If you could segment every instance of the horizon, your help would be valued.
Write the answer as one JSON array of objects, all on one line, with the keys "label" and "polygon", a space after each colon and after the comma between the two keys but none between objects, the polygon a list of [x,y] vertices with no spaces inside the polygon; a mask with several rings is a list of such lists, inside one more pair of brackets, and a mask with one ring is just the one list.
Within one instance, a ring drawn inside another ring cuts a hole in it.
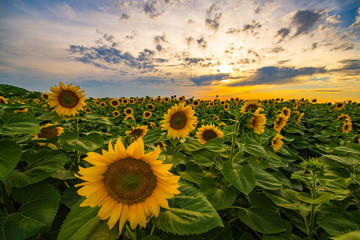
[{"label": "horizon", "polygon": [[105,97],[184,96],[200,99],[213,98],[217,95],[222,98],[261,99],[316,99],[320,102],[331,102],[351,100],[360,102],[360,1],[284,1],[230,1],[157,0],[143,1],[110,0],[89,2],[82,0],[64,1],[56,0],[16,1],[0,0],[0,83],[21,87],[31,91],[50,92],[49,88],[61,82],[80,86],[88,97]]}]

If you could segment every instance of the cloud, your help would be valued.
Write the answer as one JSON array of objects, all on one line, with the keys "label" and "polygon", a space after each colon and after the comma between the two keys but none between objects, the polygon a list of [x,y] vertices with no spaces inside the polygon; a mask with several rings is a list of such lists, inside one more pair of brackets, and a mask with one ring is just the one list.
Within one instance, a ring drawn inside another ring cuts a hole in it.
[{"label": "cloud", "polygon": [[282,28],[278,30],[276,36],[275,34],[275,38],[277,37],[281,37],[280,38],[278,42],[279,43],[283,41],[289,34],[291,30],[290,28],[284,28],[286,27]]},{"label": "cloud", "polygon": [[167,41],[165,33],[162,34],[164,35],[158,35],[154,37],[154,42],[157,44],[161,43],[165,43],[169,42]]},{"label": "cloud", "polygon": [[286,50],[282,47],[278,46],[279,47],[275,47],[270,50],[271,53],[278,53]]},{"label": "cloud", "polygon": [[338,24],[340,21],[340,16],[338,15],[334,15],[330,16],[326,18],[326,22],[330,23],[331,24]]},{"label": "cloud", "polygon": [[269,85],[284,84],[293,82],[297,82],[296,77],[301,76],[312,75],[318,73],[322,73],[326,72],[325,68],[306,67],[304,68],[284,67],[269,66],[267,67],[258,68],[254,74],[243,81],[238,81],[230,84],[227,86],[240,86],[263,85]]},{"label": "cloud", "polygon": [[162,14],[163,12],[162,10],[158,10],[157,7],[159,5],[158,1],[154,0],[153,0],[146,2],[143,7],[143,12],[152,18],[154,18]]},{"label": "cloud", "polygon": [[158,85],[165,84],[167,81],[165,79],[158,77],[154,77],[148,76],[150,77],[140,77],[132,79],[131,82],[134,82],[145,86],[152,85]]},{"label": "cloud", "polygon": [[197,86],[201,86],[210,85],[215,81],[220,81],[229,78],[230,75],[227,73],[223,73],[219,74],[204,75],[197,77],[193,77],[189,79],[192,82]]},{"label": "cloud", "polygon": [[329,70],[332,72],[338,72],[344,75],[349,76],[358,76],[356,77],[360,78],[360,59],[347,59],[345,60],[339,61],[342,65],[342,67]]},{"label": "cloud", "polygon": [[291,25],[295,27],[296,31],[293,37],[295,37],[301,34],[308,34],[312,29],[316,23],[317,22],[323,17],[323,13],[322,11],[314,12],[316,11],[306,10],[298,10],[292,18],[292,20]]},{"label": "cloud", "polygon": [[148,49],[144,49],[143,51],[139,52],[137,58],[128,52],[124,52],[116,48],[104,45],[95,47],[87,47],[76,45],[71,45],[68,50],[70,53],[78,55],[77,57],[74,57],[74,60],[93,65],[100,68],[106,69],[110,69],[109,65],[125,64],[128,67],[140,70],[143,72],[156,72],[157,70],[155,69],[156,65],[155,62],[162,62],[161,59],[155,58],[155,52]]},{"label": "cloud", "polygon": [[336,51],[338,50],[345,51],[354,49],[354,44],[352,43],[342,43],[330,49],[330,51]]},{"label": "cloud", "polygon": [[206,18],[205,22],[206,26],[215,31],[216,31],[219,29],[220,25],[220,21],[222,14],[223,13],[219,12],[219,8],[214,2],[206,12]]},{"label": "cloud", "polygon": [[252,23],[250,24],[246,24],[244,25],[242,30],[243,32],[247,31],[251,31],[249,32],[254,33],[255,30],[261,28],[262,25],[259,23],[253,20],[252,19]]},{"label": "cloud", "polygon": [[126,20],[130,19],[130,15],[129,15],[125,13],[123,13],[120,18],[119,20],[121,21],[122,20]]},{"label": "cloud", "polygon": [[357,15],[354,23],[352,23],[350,27],[353,28],[359,28],[360,26],[360,6],[357,10],[358,15]]},{"label": "cloud", "polygon": [[188,46],[190,46],[194,40],[195,39],[191,36],[187,37],[186,36],[185,40]]},{"label": "cloud", "polygon": [[206,48],[207,46],[207,40],[206,42],[204,38],[200,38],[196,40],[198,44],[198,46],[202,48]]}]

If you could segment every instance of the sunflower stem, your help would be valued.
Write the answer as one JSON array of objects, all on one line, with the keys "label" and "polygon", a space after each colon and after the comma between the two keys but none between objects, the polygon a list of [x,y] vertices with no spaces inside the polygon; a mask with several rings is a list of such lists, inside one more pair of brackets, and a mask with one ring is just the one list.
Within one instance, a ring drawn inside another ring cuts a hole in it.
[{"label": "sunflower stem", "polygon": [[135,236],[133,231],[131,229],[127,223],[126,226],[125,224],[126,229],[133,240],[136,240],[136,236]]}]

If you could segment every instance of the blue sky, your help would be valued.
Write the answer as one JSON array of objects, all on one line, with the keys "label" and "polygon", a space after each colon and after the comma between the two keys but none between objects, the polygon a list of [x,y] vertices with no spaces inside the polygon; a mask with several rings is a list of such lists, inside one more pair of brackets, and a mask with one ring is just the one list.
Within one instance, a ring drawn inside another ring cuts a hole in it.
[{"label": "blue sky", "polygon": [[75,0],[71,1],[19,0],[8,1],[0,0],[0,83],[12,84],[32,90],[49,91],[49,87],[60,81],[80,86],[88,96],[97,97],[163,96],[180,95],[200,97],[213,97],[270,98],[280,97],[291,98],[315,98],[334,101],[344,99],[360,100],[360,1],[304,1],[287,0],[279,1],[264,1],[236,0],[230,1],[160,0],[131,1],[117,0],[95,1]]}]

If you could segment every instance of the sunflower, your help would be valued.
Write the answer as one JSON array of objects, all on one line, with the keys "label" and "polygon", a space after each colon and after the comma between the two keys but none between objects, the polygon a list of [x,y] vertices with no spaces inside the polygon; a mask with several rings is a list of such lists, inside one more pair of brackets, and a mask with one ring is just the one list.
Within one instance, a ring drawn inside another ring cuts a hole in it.
[{"label": "sunflower", "polygon": [[170,109],[169,108],[167,114],[164,115],[164,120],[162,120],[162,130],[167,130],[167,136],[173,138],[186,138],[186,137],[190,132],[194,130],[197,124],[197,118],[198,117],[194,116],[195,112],[196,111],[192,110],[190,106],[185,107],[185,103],[183,102],[184,103],[177,104]]},{"label": "sunflower", "polygon": [[230,104],[228,103],[224,103],[223,107],[225,111],[228,111],[230,107]]},{"label": "sunflower", "polygon": [[145,135],[148,131],[148,127],[146,126],[136,126],[138,127],[133,127],[132,130],[124,132],[126,133],[124,134],[131,135],[135,138],[137,138],[144,137]]},{"label": "sunflower", "polygon": [[196,107],[200,105],[200,101],[198,100],[194,100],[193,103],[194,106]]},{"label": "sunflower", "polygon": [[180,96],[179,99],[179,101],[184,101],[185,100],[185,96]]},{"label": "sunflower", "polygon": [[219,121],[219,117],[217,116],[216,115],[213,119],[217,122]]},{"label": "sunflower", "polygon": [[271,143],[272,142],[271,146],[276,153],[282,146],[283,144],[282,138],[283,140],[283,136],[279,134],[278,134],[272,139]]},{"label": "sunflower", "polygon": [[336,110],[340,110],[345,107],[345,103],[343,102],[337,102],[339,103],[334,103],[336,104],[332,107]]},{"label": "sunflower", "polygon": [[123,98],[122,100],[122,104],[127,105],[129,102],[130,101],[126,98]]},{"label": "sunflower", "polygon": [[170,98],[168,97],[164,97],[163,100],[164,103],[169,103],[170,102]]},{"label": "sunflower", "polygon": [[85,108],[85,113],[90,114],[92,112],[90,108]]},{"label": "sunflower", "polygon": [[120,112],[118,111],[113,111],[113,116],[117,118],[120,116]]},{"label": "sunflower", "polygon": [[155,128],[158,126],[153,122],[150,122],[150,127],[154,129]]},{"label": "sunflower", "polygon": [[291,116],[291,110],[286,107],[284,107],[281,112],[288,118]]},{"label": "sunflower", "polygon": [[351,119],[348,114],[341,114],[337,119],[337,120],[344,121],[351,121]]},{"label": "sunflower", "polygon": [[221,123],[220,121],[219,126],[222,127],[226,126],[226,123],[222,122]]},{"label": "sunflower", "polygon": [[124,119],[125,120],[133,119],[135,122],[135,119],[133,115],[126,115]]},{"label": "sunflower", "polygon": [[169,209],[168,203],[167,199],[173,198],[175,194],[181,193],[176,189],[180,186],[178,182],[180,177],[174,175],[168,171],[172,166],[172,164],[164,164],[157,159],[161,151],[159,147],[151,153],[144,154],[144,144],[141,137],[126,149],[119,138],[114,149],[110,141],[108,151],[102,150],[102,155],[95,152],[89,152],[87,157],[83,159],[95,166],[87,168],[80,167],[77,177],[85,181],[75,186],[82,187],[78,190],[78,194],[87,198],[79,205],[82,207],[88,206],[92,207],[99,206],[100,208],[98,215],[101,220],[109,219],[107,225],[111,230],[118,221],[120,233],[126,221],[129,221],[131,229],[135,229],[139,225],[145,228],[148,217],[153,216],[157,217],[160,211],[160,207]]},{"label": "sunflower", "polygon": [[278,133],[282,130],[281,129],[285,127],[288,120],[288,118],[282,113],[280,114],[279,114],[275,120],[274,124],[274,128]]},{"label": "sunflower", "polygon": [[196,132],[196,137],[200,143],[204,144],[212,139],[217,138],[222,138],[224,135],[224,133],[220,130],[213,124],[209,124],[211,125],[204,125],[199,128],[197,134]]},{"label": "sunflower", "polygon": [[129,100],[129,104],[133,104],[136,103],[136,100],[132,98],[130,99]]},{"label": "sunflower", "polygon": [[[40,127],[40,133],[38,134],[34,134],[32,139],[36,139],[41,138],[50,139],[54,137],[59,136],[63,133],[63,128],[61,127],[55,127],[56,123],[54,124],[48,123]],[[47,143],[38,143],[39,146],[46,146],[49,144]]]},{"label": "sunflower", "polygon": [[106,106],[106,103],[104,102],[100,102],[99,105],[102,109],[103,108]]},{"label": "sunflower", "polygon": [[159,96],[155,99],[157,102],[161,102],[162,101],[161,96]]},{"label": "sunflower", "polygon": [[138,102],[141,104],[145,101],[143,100],[145,99],[141,98],[137,100],[139,101]]},{"label": "sunflower", "polygon": [[304,115],[304,113],[300,113],[300,114],[297,119],[296,124],[296,125],[300,123],[302,118]]},{"label": "sunflower", "polygon": [[350,133],[352,129],[352,122],[350,121],[345,121],[345,122],[342,127],[342,132],[344,132],[346,134]]},{"label": "sunflower", "polygon": [[5,97],[0,96],[0,104],[8,104],[8,103],[7,99],[3,98]]},{"label": "sunflower", "polygon": [[[266,119],[267,121],[265,114],[259,114],[260,110],[259,111],[257,110],[249,120],[248,127],[253,130],[256,134],[259,134],[264,133],[265,129]],[[262,108],[257,108],[260,109]]]},{"label": "sunflower", "polygon": [[128,115],[133,115],[133,109],[129,107],[127,108],[125,108],[124,111],[125,115],[130,116]]},{"label": "sunflower", "polygon": [[45,101],[49,99],[49,93],[43,93],[41,96],[44,101],[45,99]]},{"label": "sunflower", "polygon": [[48,102],[51,107],[55,107],[55,111],[60,115],[66,115],[75,116],[78,112],[80,110],[86,105],[85,100],[85,94],[82,93],[85,91],[80,91],[80,86],[72,87],[72,83],[67,86],[65,86],[61,81],[58,88],[55,84],[55,87],[50,87],[51,93],[49,93],[49,102]]},{"label": "sunflower", "polygon": [[115,99],[111,99],[110,101],[110,105],[114,108],[117,108],[120,104],[119,100]]},{"label": "sunflower", "polygon": [[148,103],[146,107],[149,111],[154,111],[155,109],[153,104],[149,103]]},{"label": "sunflower", "polygon": [[260,105],[257,100],[248,100],[250,101],[246,101],[242,106],[240,111],[241,113],[245,113],[249,112],[253,110],[256,110]]},{"label": "sunflower", "polygon": [[19,110],[15,110],[12,112],[17,113],[24,113],[28,112],[28,108],[24,108]]},{"label": "sunflower", "polygon": [[143,112],[143,116],[145,119],[149,119],[152,115],[153,114],[149,111],[145,111]]}]

